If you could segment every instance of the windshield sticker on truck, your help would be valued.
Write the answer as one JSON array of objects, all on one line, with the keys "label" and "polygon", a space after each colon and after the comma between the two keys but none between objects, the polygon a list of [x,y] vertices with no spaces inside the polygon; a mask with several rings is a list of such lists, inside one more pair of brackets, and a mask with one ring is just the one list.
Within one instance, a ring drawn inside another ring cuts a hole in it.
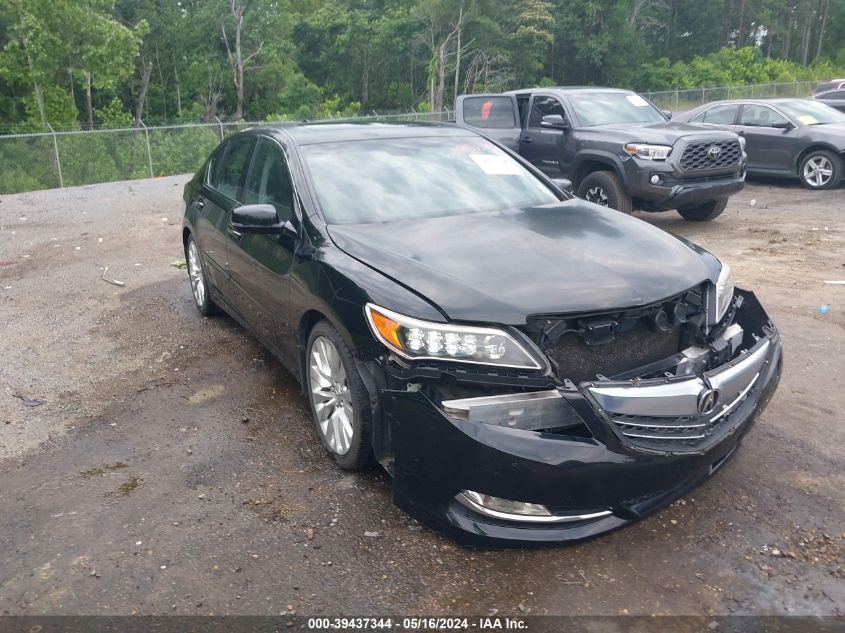
[{"label": "windshield sticker on truck", "polygon": [[470,154],[470,158],[488,175],[520,175],[522,172],[519,164],[515,161],[504,155],[487,154]]},{"label": "windshield sticker on truck", "polygon": [[637,107],[645,107],[649,105],[645,99],[638,95],[626,95],[627,100],[633,105]]},{"label": "windshield sticker on truck", "polygon": [[797,117],[799,122],[806,125],[813,125],[818,123],[817,119],[811,115],[802,115]]}]

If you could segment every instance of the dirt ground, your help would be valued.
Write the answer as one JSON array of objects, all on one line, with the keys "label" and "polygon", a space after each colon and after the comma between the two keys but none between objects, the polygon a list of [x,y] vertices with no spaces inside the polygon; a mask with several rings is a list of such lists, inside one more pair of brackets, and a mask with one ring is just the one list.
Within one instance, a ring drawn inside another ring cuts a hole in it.
[{"label": "dirt ground", "polygon": [[718,475],[683,500],[632,527],[578,546],[526,551],[475,551],[464,549],[412,521],[392,504],[388,477],[376,469],[360,475],[341,472],[321,449],[295,380],[228,317],[201,319],[192,305],[186,272],[170,264],[180,258],[181,177],[1,197],[0,207],[0,613],[23,614],[467,614],[780,614],[841,615],[845,604],[845,378],[845,287],[822,282],[845,279],[845,189],[813,193],[787,182],[755,182],[733,198],[726,213],[712,224],[688,224],[673,213],[641,216],[656,225],[689,238],[733,264],[738,286],[754,289],[783,334],[786,364],[781,388],[736,457]]}]

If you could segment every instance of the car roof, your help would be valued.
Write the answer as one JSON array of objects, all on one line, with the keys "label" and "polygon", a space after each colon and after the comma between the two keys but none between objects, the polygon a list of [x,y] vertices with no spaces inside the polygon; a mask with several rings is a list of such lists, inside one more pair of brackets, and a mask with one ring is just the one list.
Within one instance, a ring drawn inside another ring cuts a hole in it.
[{"label": "car roof", "polygon": [[777,105],[810,100],[807,98],[784,98],[746,98],[721,100],[709,102],[695,109],[700,109],[709,108],[716,105],[731,104],[770,104]]},{"label": "car roof", "polygon": [[300,145],[335,142],[395,138],[478,136],[473,131],[447,123],[388,123],[368,121],[366,122],[332,122],[277,124],[251,128],[244,132],[263,133],[274,135],[282,132]]},{"label": "car roof", "polygon": [[625,89],[589,86],[555,86],[551,87],[537,87],[533,88],[509,91],[502,94],[521,94],[539,92],[552,92],[560,94],[597,93],[631,93],[632,91]]}]

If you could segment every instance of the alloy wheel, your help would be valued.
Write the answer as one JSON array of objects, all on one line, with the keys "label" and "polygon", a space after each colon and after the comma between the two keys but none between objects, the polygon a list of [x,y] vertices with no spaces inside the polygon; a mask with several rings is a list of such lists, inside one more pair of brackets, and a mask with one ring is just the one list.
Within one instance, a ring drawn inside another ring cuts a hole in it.
[{"label": "alloy wheel", "polygon": [[205,284],[197,246],[193,239],[189,241],[188,252],[188,266],[189,274],[193,295],[197,306],[202,307],[205,300]]},{"label": "alloy wheel", "polygon": [[585,199],[590,202],[604,206],[608,206],[608,197],[604,189],[598,185],[589,189],[586,194]]},{"label": "alloy wheel", "polygon": [[349,451],[352,443],[354,415],[347,376],[339,352],[333,343],[325,337],[320,336],[314,339],[309,357],[310,396],[320,431],[326,444],[331,451],[339,455],[344,455]]},{"label": "alloy wheel", "polygon": [[803,170],[803,176],[806,183],[813,187],[823,187],[829,182],[833,175],[833,166],[830,160],[824,156],[817,156],[808,160],[805,164]]}]

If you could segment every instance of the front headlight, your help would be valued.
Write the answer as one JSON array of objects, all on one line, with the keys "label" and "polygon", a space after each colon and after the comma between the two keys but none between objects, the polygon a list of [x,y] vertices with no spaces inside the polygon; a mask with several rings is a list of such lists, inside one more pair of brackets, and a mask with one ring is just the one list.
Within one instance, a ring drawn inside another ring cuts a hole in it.
[{"label": "front headlight", "polygon": [[647,160],[656,160],[660,161],[665,160],[671,154],[672,146],[633,143],[629,143],[624,146],[625,151],[633,156]]},{"label": "front headlight", "polygon": [[734,295],[734,286],[731,268],[727,263],[722,263],[722,267],[716,285],[716,311],[714,324],[720,322],[730,305]]},{"label": "front headlight", "polygon": [[412,318],[369,303],[365,307],[365,313],[374,336],[389,349],[404,358],[412,360],[438,360],[516,368],[541,369],[541,365],[511,334],[499,329],[428,322]]}]

